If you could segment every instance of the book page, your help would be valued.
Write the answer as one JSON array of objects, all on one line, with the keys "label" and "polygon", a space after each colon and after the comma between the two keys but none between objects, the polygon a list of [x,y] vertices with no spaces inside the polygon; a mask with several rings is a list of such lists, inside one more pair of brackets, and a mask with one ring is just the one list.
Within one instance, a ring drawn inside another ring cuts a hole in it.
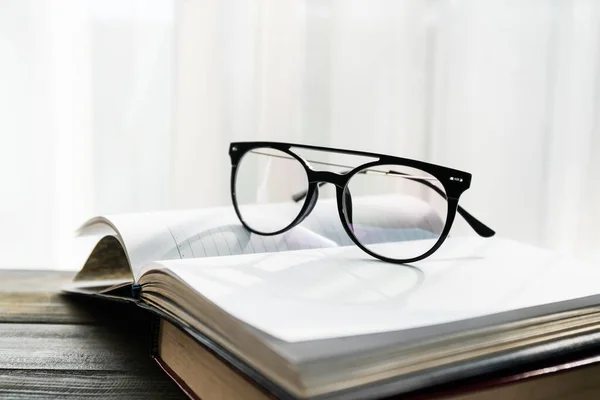
[{"label": "book page", "polygon": [[[91,231],[97,232],[99,226],[111,226],[116,236],[125,248],[127,257],[135,280],[140,276],[139,269],[145,263],[153,261],[225,256],[258,253],[283,252],[293,250],[324,248],[351,245],[353,243],[344,230],[339,218],[335,199],[320,199],[312,212],[301,224],[282,234],[271,236],[258,235],[250,232],[241,224],[232,206],[227,206],[205,209],[113,215],[93,219],[79,231],[81,237],[89,236]],[[375,200],[386,217],[393,219],[395,213],[410,211],[411,218],[418,222],[427,220],[420,210],[425,210],[421,200],[411,197],[395,195],[391,196],[377,196]],[[256,205],[251,212],[264,218],[283,219],[292,221],[298,211],[298,205],[293,203]],[[406,220],[405,214],[396,216],[398,220]]]},{"label": "book page", "polygon": [[[580,262],[572,258],[509,240],[497,238],[451,237],[432,257],[410,265],[398,265],[375,260],[356,247],[299,251],[283,253],[162,262],[148,265],[147,270],[164,269],[180,278],[198,293],[234,317],[284,341],[294,342],[402,330],[458,321],[491,314],[599,294],[600,268]],[[375,246],[410,246],[410,243],[389,243]]]}]

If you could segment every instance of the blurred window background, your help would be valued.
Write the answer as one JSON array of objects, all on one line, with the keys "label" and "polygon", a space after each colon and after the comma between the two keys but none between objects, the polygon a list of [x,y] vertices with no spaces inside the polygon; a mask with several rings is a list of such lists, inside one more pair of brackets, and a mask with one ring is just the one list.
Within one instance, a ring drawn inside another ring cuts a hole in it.
[{"label": "blurred window background", "polygon": [[600,260],[600,184],[600,2],[593,0],[485,0],[335,0],[3,0],[0,7],[0,267],[58,268],[72,232],[87,218],[97,214],[230,205],[228,142],[235,140],[278,140],[382,152],[446,165],[474,173],[472,186],[461,199],[465,207],[503,236]]}]

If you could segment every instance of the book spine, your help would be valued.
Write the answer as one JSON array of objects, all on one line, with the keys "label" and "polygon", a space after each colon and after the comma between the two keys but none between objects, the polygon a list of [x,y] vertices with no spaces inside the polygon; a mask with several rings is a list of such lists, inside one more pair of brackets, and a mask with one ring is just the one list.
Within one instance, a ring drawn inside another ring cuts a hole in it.
[{"label": "book spine", "polygon": [[137,284],[133,284],[131,287],[131,294],[132,298],[139,300],[141,295],[141,285]]},{"label": "book spine", "polygon": [[161,320],[158,316],[152,314],[150,324],[150,341],[151,339],[150,348],[150,354],[153,358],[158,357],[159,348],[160,330],[160,326]]},{"label": "book spine", "polygon": [[155,357],[153,358],[158,365],[166,374],[184,393],[184,394],[188,396],[190,400],[201,400],[185,382],[159,357]]}]

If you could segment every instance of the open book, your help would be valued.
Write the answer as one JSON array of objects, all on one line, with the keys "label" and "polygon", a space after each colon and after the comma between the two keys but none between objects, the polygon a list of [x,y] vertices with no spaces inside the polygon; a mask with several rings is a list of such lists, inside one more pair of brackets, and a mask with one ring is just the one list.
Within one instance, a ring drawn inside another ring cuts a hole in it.
[{"label": "open book", "polygon": [[[210,398],[209,388],[225,393],[224,398],[260,398],[265,394],[279,398],[379,398],[503,368],[518,359],[542,357],[557,346],[569,346],[576,336],[600,330],[600,269],[569,257],[502,238],[449,237],[440,250],[429,258],[411,265],[397,265],[376,260],[352,245],[341,225],[333,202],[322,201],[302,224],[279,236],[262,236],[249,233],[241,226],[231,207],[110,216],[91,219],[78,231],[77,248],[83,266],[67,292],[131,301],[161,317],[156,356],[189,393]],[[380,205],[392,213],[397,209],[420,209],[413,199],[395,197],[392,201],[382,196]],[[429,216],[412,212],[412,229],[427,229]],[[383,238],[377,246],[408,246],[412,243]],[[284,204],[269,207],[269,215],[276,217],[289,211]]]}]

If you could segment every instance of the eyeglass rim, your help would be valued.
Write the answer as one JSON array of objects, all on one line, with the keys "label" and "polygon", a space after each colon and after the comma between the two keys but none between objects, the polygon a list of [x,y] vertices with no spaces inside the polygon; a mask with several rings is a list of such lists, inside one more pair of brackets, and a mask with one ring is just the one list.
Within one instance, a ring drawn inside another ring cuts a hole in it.
[{"label": "eyeglass rim", "polygon": [[440,248],[448,236],[454,221],[458,204],[458,198],[454,199],[446,195],[446,217],[444,221],[444,226],[436,241],[429,250],[422,254],[414,257],[406,258],[394,258],[383,255],[372,250],[359,240],[351,229],[349,221],[343,211],[344,207],[343,200],[343,192],[347,187],[352,178],[365,169],[381,165],[391,165],[389,164],[382,164],[377,161],[363,164],[360,168],[355,168],[352,172],[348,173],[348,180],[343,188],[336,187],[336,195],[338,214],[345,231],[353,242],[361,249],[368,254],[385,262],[404,264],[419,261],[428,257]]},{"label": "eyeglass rim", "polygon": [[[290,223],[283,228],[273,232],[262,232],[249,225],[242,216],[237,200],[236,183],[238,168],[237,168],[244,155],[248,153],[253,148],[248,148],[240,157],[237,163],[232,165],[230,188],[232,202],[237,216],[244,227],[253,233],[264,236],[274,236],[285,232],[299,224],[307,215],[305,215],[312,196],[311,185],[309,178],[309,169],[307,164],[300,156],[295,154],[289,150],[283,149],[275,149],[290,155],[300,163],[304,169],[307,182],[307,189],[308,193],[301,208],[298,213]],[[255,148],[262,148],[262,146],[252,147]]]}]

